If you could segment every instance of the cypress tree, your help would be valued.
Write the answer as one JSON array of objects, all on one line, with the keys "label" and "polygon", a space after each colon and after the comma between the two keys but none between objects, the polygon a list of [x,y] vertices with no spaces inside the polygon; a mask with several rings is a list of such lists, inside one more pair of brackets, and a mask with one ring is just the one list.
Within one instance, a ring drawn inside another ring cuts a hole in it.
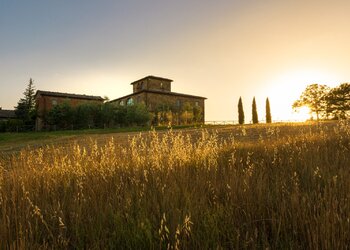
[{"label": "cypress tree", "polygon": [[255,97],[253,98],[252,109],[252,118],[253,124],[257,124],[258,122],[258,117],[257,108],[256,104]]},{"label": "cypress tree", "polygon": [[266,100],[266,123],[271,123],[272,121],[270,106],[269,99],[268,97]]},{"label": "cypress tree", "polygon": [[240,96],[238,104],[238,116],[239,124],[242,124],[240,125],[244,124],[244,113],[242,99]]}]

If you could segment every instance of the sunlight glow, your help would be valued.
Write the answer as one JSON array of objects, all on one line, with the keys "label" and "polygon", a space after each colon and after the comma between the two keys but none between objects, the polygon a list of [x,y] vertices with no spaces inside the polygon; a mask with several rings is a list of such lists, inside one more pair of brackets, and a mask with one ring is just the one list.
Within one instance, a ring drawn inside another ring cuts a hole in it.
[{"label": "sunlight glow", "polygon": [[306,121],[310,119],[311,117],[311,112],[309,107],[305,106],[302,107],[295,111],[293,115],[293,119],[297,121]]},{"label": "sunlight glow", "polygon": [[301,70],[289,71],[282,74],[278,76],[274,79],[265,84],[271,87],[267,89],[266,95],[270,97],[270,103],[272,101],[273,119],[277,121],[281,120],[286,121],[304,121],[309,120],[311,116],[310,111],[308,107],[303,107],[297,112],[294,111],[292,107],[293,103],[297,100],[308,85],[315,83],[321,84],[325,84],[331,87],[337,84],[339,81],[335,75],[329,73],[324,70],[315,70],[311,69],[309,70]]}]

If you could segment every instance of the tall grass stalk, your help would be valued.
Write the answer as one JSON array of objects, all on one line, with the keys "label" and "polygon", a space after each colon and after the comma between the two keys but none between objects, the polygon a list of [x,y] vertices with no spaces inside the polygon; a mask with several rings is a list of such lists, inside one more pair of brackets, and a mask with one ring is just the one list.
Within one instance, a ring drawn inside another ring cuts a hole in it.
[{"label": "tall grass stalk", "polygon": [[112,139],[102,146],[93,141],[83,147],[77,143],[67,147],[51,146],[33,150],[24,150],[9,161],[0,162],[0,249],[68,248],[93,249],[107,248],[134,249],[222,249],[346,249],[350,242],[350,129],[349,123],[340,123],[332,129],[323,128],[313,131],[306,130],[296,136],[282,135],[272,127],[267,127],[257,140],[243,143],[231,137],[219,138],[216,133],[210,133],[203,129],[199,138],[171,131],[160,137],[155,131],[148,136],[135,136],[126,147]]}]

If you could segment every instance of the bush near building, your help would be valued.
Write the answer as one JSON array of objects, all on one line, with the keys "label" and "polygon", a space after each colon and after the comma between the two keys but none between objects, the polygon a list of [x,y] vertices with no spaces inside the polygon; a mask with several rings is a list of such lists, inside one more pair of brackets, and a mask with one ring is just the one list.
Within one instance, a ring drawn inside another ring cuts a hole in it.
[{"label": "bush near building", "polygon": [[72,106],[67,103],[61,103],[52,108],[44,117],[44,122],[49,125],[46,129],[50,130],[73,129],[102,128],[111,127],[138,126],[144,126],[149,124],[150,120],[150,115],[144,105],[140,104],[136,104],[131,106],[120,107],[116,107],[108,103],[100,104],[84,103],[75,107]]}]

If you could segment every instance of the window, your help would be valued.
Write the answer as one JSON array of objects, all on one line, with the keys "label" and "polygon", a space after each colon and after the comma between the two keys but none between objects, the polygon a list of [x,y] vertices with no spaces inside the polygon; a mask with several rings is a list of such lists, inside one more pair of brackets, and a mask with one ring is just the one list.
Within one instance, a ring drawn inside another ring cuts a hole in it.
[{"label": "window", "polygon": [[176,101],[176,106],[179,107],[181,106],[181,101],[179,100]]},{"label": "window", "polygon": [[57,100],[53,99],[52,102],[52,106],[56,106],[57,104]]},{"label": "window", "polygon": [[124,106],[124,101],[122,99],[119,103],[120,106]]},{"label": "window", "polygon": [[127,101],[127,105],[130,106],[134,104],[134,102],[133,98],[129,98]]},{"label": "window", "polygon": [[195,104],[196,107],[200,106],[199,105],[198,101],[196,101]]},{"label": "window", "polygon": [[160,82],[160,86],[162,90],[163,88],[163,82]]}]

